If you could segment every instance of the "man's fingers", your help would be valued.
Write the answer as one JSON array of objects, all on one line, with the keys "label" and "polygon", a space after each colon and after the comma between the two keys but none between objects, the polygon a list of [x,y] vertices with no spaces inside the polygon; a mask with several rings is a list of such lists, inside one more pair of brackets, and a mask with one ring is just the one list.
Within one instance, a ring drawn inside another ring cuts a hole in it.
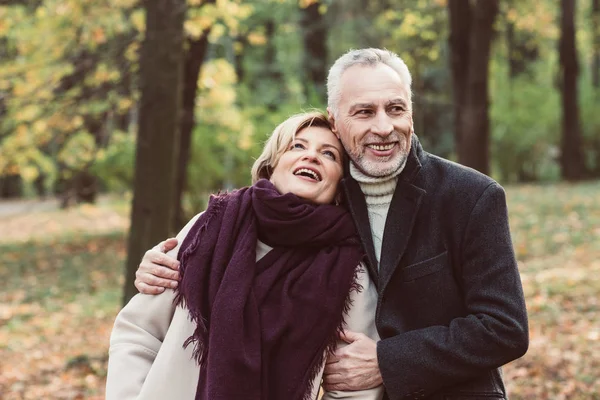
[{"label": "man's fingers", "polygon": [[367,335],[347,330],[344,330],[340,335],[340,339],[349,344],[361,339]]},{"label": "man's fingers", "polygon": [[157,267],[150,273],[141,272],[140,270],[136,271],[136,281],[139,281],[151,286],[157,286],[165,288],[176,288],[178,284],[177,280],[167,279],[160,277],[166,275],[166,274],[175,272],[163,267]]},{"label": "man's fingers", "polygon": [[178,242],[179,241],[175,238],[170,238],[164,241],[163,241],[159,244],[159,248],[161,252],[165,253],[173,249],[177,246]]},{"label": "man's fingers", "polygon": [[150,286],[143,282],[136,279],[135,281],[135,285],[139,292],[143,294],[149,294],[154,295],[162,293],[165,289],[164,287]]},{"label": "man's fingers", "polygon": [[[154,264],[164,266],[169,268],[173,270],[178,270],[180,265],[178,260],[172,257],[168,256],[160,251],[155,249],[151,249],[146,252],[140,264],[140,268],[146,270],[146,272],[154,273],[151,266]],[[163,276],[162,274],[158,276]]]},{"label": "man's fingers", "polygon": [[336,351],[336,352],[329,354],[326,359],[326,365],[329,364],[339,363],[341,357],[340,356],[337,350]]},{"label": "man's fingers", "polygon": [[342,390],[346,389],[344,386],[344,382],[342,374],[333,373],[331,374],[324,374],[322,384],[323,388],[328,391],[338,390]]}]

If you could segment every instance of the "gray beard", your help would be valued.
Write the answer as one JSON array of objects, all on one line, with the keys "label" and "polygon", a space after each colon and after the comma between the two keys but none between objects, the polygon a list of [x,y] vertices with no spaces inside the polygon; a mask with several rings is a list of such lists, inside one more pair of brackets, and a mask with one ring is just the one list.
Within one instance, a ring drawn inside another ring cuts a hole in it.
[{"label": "gray beard", "polygon": [[357,161],[354,157],[349,155],[350,158],[355,167],[366,176],[374,178],[385,178],[391,176],[396,176],[400,174],[404,168],[407,162],[408,154],[401,154],[397,162],[386,169],[376,168],[377,162],[368,162],[366,168],[363,167],[364,159],[360,156]]}]

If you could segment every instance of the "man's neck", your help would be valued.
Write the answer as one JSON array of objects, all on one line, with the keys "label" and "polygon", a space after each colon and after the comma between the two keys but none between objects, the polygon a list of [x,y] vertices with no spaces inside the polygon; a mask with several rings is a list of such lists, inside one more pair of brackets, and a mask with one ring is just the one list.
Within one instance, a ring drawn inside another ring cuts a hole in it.
[{"label": "man's neck", "polygon": [[398,176],[402,172],[404,165],[393,173],[382,177],[376,177],[370,176],[361,171],[352,161],[350,164],[350,175],[358,182],[365,197],[367,204],[389,204],[396,187]]}]

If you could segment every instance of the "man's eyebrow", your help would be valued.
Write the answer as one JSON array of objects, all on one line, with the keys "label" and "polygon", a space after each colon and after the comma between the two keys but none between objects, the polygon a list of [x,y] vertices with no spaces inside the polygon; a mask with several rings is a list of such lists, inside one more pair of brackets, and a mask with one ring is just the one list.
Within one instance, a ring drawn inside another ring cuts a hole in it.
[{"label": "man's eyebrow", "polygon": [[405,107],[407,107],[407,102],[402,98],[395,98],[397,99],[392,99],[387,102],[386,104],[387,106],[394,105],[402,105]]},{"label": "man's eyebrow", "polygon": [[360,108],[373,108],[375,104],[371,103],[355,103],[357,104],[353,104],[350,108],[349,111],[353,111]]}]

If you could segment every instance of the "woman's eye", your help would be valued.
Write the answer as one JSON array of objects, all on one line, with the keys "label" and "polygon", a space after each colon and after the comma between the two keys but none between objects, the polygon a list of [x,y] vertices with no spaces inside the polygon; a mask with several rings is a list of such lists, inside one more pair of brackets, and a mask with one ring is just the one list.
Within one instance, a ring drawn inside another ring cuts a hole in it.
[{"label": "woman's eye", "polygon": [[293,143],[290,148],[291,149],[303,149],[305,148],[303,144],[299,143]]},{"label": "woman's eye", "polygon": [[334,152],[330,151],[324,151],[323,153],[325,156],[330,158],[335,161],[336,160],[336,156]]}]

